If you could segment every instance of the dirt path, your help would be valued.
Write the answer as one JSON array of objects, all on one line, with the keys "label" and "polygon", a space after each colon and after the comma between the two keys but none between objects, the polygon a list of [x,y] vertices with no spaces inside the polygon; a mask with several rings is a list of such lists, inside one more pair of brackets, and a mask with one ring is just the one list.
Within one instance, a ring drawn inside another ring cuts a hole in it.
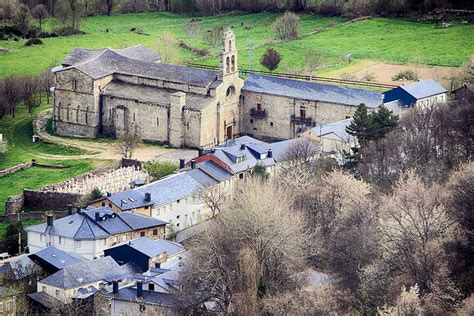
[{"label": "dirt path", "polygon": [[[114,140],[100,140],[96,141],[92,140],[66,137],[61,137],[49,134],[46,130],[46,125],[48,120],[52,114],[52,109],[47,110],[39,113],[33,122],[33,127],[35,134],[39,136],[44,141],[57,144],[76,147],[87,151],[87,153],[83,155],[60,155],[38,154],[38,157],[50,159],[66,160],[73,159],[84,159],[88,158],[107,159],[117,160],[121,159],[121,155],[114,151]],[[173,150],[158,146],[141,144],[134,152],[134,158],[143,161],[153,160],[159,156],[164,155]]]}]

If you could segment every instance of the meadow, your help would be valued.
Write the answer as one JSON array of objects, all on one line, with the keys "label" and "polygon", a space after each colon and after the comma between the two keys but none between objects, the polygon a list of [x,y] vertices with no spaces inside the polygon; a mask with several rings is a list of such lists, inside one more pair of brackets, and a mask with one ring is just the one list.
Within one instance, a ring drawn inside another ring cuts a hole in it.
[{"label": "meadow", "polygon": [[[118,48],[139,44],[156,50],[157,36],[166,31],[172,34],[175,38],[195,47],[208,49],[213,55],[204,57],[181,47],[179,59],[181,63],[194,62],[217,66],[219,47],[211,47],[205,40],[207,31],[218,25],[222,25],[232,27],[237,37],[237,47],[239,51],[239,67],[249,69],[248,42],[252,41],[255,46],[253,59],[254,68],[261,69],[259,62],[261,56],[268,47],[276,48],[283,56],[279,71],[298,71],[302,66],[302,62],[305,51],[310,48],[319,52],[326,56],[325,65],[326,70],[347,66],[348,59],[371,59],[396,63],[408,63],[418,55],[427,65],[450,66],[461,66],[474,51],[474,25],[454,22],[451,27],[442,30],[436,23],[422,23],[401,19],[377,18],[345,24],[346,19],[335,17],[323,17],[315,15],[302,15],[302,37],[296,41],[279,42],[271,30],[271,26],[264,26],[263,21],[273,21],[280,15],[275,13],[235,14],[199,18],[199,26],[190,37],[185,30],[191,17],[170,13],[145,13],[141,14],[131,14],[91,17],[82,21],[81,29],[85,34],[81,35],[43,39],[44,45],[25,47],[23,41],[1,41],[0,46],[11,52],[0,55],[0,77],[10,74],[35,73],[58,64],[74,47],[95,48],[107,47]],[[51,19],[46,26],[50,30],[55,22]],[[132,28],[139,29],[142,34],[130,31]]]}]

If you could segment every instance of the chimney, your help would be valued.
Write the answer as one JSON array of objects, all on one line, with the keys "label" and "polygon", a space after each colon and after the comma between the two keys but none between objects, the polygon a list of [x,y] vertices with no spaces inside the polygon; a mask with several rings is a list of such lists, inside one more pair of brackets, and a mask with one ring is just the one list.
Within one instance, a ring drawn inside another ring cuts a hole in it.
[{"label": "chimney", "polygon": [[141,282],[137,282],[137,298],[139,298],[143,297],[143,283]]},{"label": "chimney", "polygon": [[79,213],[81,212],[81,206],[77,206],[76,209],[78,214]]},{"label": "chimney", "polygon": [[196,161],[192,160],[191,161],[191,168],[194,169],[195,169],[196,165]]},{"label": "chimney", "polygon": [[204,149],[201,147],[199,147],[198,150],[198,156],[201,157],[204,153]]},{"label": "chimney", "polygon": [[50,227],[48,226],[53,226],[54,219],[54,215],[50,213],[51,214],[47,214],[47,226]]},{"label": "chimney", "polygon": [[243,150],[247,147],[245,145],[243,142],[240,146],[240,149]]},{"label": "chimney", "polygon": [[107,192],[106,195],[107,197],[111,197],[109,196],[113,195],[109,192]]},{"label": "chimney", "polygon": [[96,222],[100,221],[100,216],[99,211],[96,211],[95,214],[95,220]]},{"label": "chimney", "polygon": [[67,207],[67,213],[68,215],[72,215],[73,213],[73,208],[71,204],[70,203]]},{"label": "chimney", "polygon": [[185,166],[185,159],[181,158],[179,160],[179,169],[183,169]]},{"label": "chimney", "polygon": [[113,292],[114,294],[118,293],[119,288],[118,281],[114,281],[112,282],[113,288]]},{"label": "chimney", "polygon": [[268,149],[267,157],[270,158],[272,158],[273,157],[272,150],[273,149]]},{"label": "chimney", "polygon": [[147,192],[146,194],[145,192],[145,201],[147,202],[151,202],[151,193]]}]

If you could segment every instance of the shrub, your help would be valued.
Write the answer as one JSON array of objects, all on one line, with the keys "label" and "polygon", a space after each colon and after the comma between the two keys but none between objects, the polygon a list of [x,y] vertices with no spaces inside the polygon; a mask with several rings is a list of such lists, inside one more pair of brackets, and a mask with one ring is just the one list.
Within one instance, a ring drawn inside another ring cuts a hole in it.
[{"label": "shrub", "polygon": [[363,81],[367,81],[370,82],[375,80],[375,75],[373,73],[367,72],[366,72],[364,76],[362,78]]},{"label": "shrub", "polygon": [[214,48],[218,47],[224,34],[224,27],[223,25],[220,25],[216,26],[212,29],[207,31],[207,34],[205,38],[206,42]]},{"label": "shrub", "polygon": [[273,29],[278,38],[282,40],[294,40],[299,38],[300,34],[300,19],[294,12],[286,11],[284,15],[278,18],[273,25]]},{"label": "shrub", "polygon": [[414,71],[410,70],[404,70],[406,71],[401,71],[399,72],[395,75],[392,78],[393,81],[405,80],[412,81],[416,81],[418,80],[418,76],[417,75]]},{"label": "shrub", "polygon": [[270,71],[271,71],[275,70],[278,66],[281,60],[281,56],[280,55],[276,50],[272,48],[268,48],[264,55],[262,57],[261,62],[260,60],[261,65],[268,69]]},{"label": "shrub", "polygon": [[43,44],[42,40],[41,40],[37,38],[31,38],[33,39],[29,39],[25,44],[25,46],[41,45]]},{"label": "shrub", "polygon": [[90,197],[91,195],[91,200],[95,200],[99,199],[103,197],[103,194],[99,188],[95,187],[91,192]]},{"label": "shrub", "polygon": [[145,163],[144,167],[153,180],[157,180],[166,176],[173,173],[177,169],[177,165],[173,163],[169,162],[153,162],[151,163]]}]

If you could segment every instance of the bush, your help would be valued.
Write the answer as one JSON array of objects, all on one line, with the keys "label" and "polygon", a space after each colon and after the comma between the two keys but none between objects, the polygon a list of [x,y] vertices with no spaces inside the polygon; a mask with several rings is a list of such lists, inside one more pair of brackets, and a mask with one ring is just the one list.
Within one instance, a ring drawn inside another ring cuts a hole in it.
[{"label": "bush", "polygon": [[25,44],[25,46],[41,45],[43,44],[42,40],[41,40],[37,38],[31,38],[33,39],[29,39]]},{"label": "bush", "polygon": [[300,18],[294,12],[286,11],[284,15],[278,18],[273,25],[273,29],[278,38],[282,40],[294,40],[299,38],[300,34]]},{"label": "bush", "polygon": [[272,48],[268,48],[264,55],[262,57],[261,62],[260,60],[261,65],[268,69],[270,71],[271,71],[275,70],[278,66],[281,60],[281,56],[280,55],[276,50]]},{"label": "bush", "polygon": [[90,196],[91,198],[91,200],[95,200],[99,199],[103,197],[103,194],[99,188],[95,187],[91,192]]},{"label": "bush", "polygon": [[417,75],[414,71],[410,70],[405,70],[407,71],[401,71],[399,72],[395,75],[392,78],[393,81],[405,80],[412,81],[416,81],[418,80],[418,76]]},{"label": "bush", "polygon": [[157,180],[166,176],[173,173],[173,172],[177,170],[178,166],[176,164],[169,162],[154,162],[150,163],[145,163],[144,167],[153,180]]}]

